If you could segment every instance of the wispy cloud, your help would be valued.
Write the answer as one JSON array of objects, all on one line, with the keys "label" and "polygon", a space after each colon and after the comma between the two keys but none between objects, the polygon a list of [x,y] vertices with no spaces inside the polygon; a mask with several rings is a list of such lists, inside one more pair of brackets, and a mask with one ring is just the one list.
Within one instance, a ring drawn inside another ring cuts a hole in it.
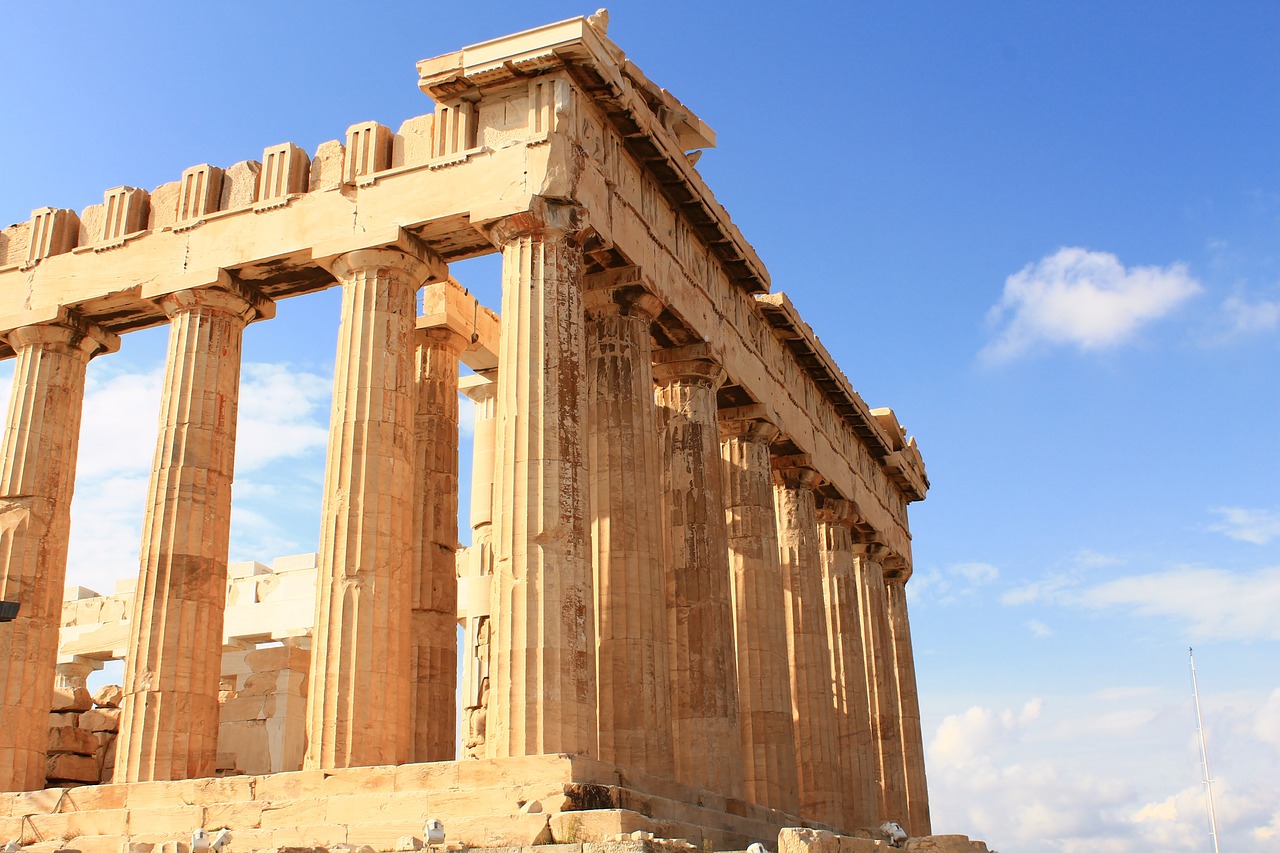
[{"label": "wispy cloud", "polygon": [[1007,362],[1041,345],[1071,346],[1081,350],[1099,350],[1128,341],[1141,327],[1164,316],[1203,289],[1183,264],[1126,268],[1114,254],[1077,248],[1063,248],[1007,278],[1001,299],[988,314],[988,323],[996,330],[993,340],[981,351],[981,358],[989,363]]},{"label": "wispy cloud", "polygon": [[1223,302],[1222,309],[1227,319],[1232,334],[1245,335],[1268,331],[1280,327],[1280,301],[1261,299],[1253,302],[1239,296],[1231,296]]},{"label": "wispy cloud", "polygon": [[1210,525],[1210,529],[1234,539],[1260,545],[1264,545],[1280,537],[1280,510],[1242,508],[1238,507],[1220,507],[1210,510],[1219,517],[1219,521]]},{"label": "wispy cloud", "polygon": [[953,564],[941,570],[935,569],[917,572],[906,588],[912,602],[929,602],[947,605],[975,595],[981,587],[985,587],[998,579],[1000,572],[996,566],[983,562],[972,561]]},{"label": "wispy cloud", "polygon": [[1052,629],[1045,623],[1038,619],[1031,619],[1025,624],[1034,637],[1041,638],[1046,638],[1053,635]]}]

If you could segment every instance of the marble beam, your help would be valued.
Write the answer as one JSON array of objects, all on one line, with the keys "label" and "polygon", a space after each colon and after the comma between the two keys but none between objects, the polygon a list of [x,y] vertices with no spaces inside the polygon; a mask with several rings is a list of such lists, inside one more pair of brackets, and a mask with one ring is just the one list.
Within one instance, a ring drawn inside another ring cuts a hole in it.
[{"label": "marble beam", "polygon": [[160,424],[143,525],[139,574],[130,622],[114,780],[125,782],[180,780],[214,775],[220,715],[218,707],[242,341],[245,325],[256,318],[274,316],[274,303],[222,272],[218,286],[172,292],[157,300],[170,319],[168,353],[160,406]]},{"label": "marble beam", "polygon": [[14,621],[0,624],[0,703],[5,722],[0,727],[0,791],[38,790],[45,786],[49,712],[52,703],[70,527],[70,518],[87,364],[94,355],[117,350],[120,338],[65,310],[52,322],[18,327],[4,336],[16,354],[13,383],[0,458],[0,600],[19,603],[19,611]]}]

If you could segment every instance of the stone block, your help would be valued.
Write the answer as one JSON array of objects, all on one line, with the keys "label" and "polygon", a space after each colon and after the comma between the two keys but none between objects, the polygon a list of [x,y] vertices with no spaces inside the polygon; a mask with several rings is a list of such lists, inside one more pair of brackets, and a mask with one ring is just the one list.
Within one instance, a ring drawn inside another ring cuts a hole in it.
[{"label": "stone block", "polygon": [[120,835],[128,835],[129,813],[122,809],[96,809],[87,811],[70,811],[53,814],[34,815],[27,819],[31,832],[41,839],[64,838],[81,836]]},{"label": "stone block", "polygon": [[[125,808],[126,786],[106,785],[80,786],[64,793],[60,810],[65,811],[120,810]],[[46,811],[53,811],[52,807]]]},{"label": "stone block", "polygon": [[637,812],[620,809],[600,809],[596,810],[564,812],[552,815],[549,822],[552,837],[558,843],[590,842],[597,843],[610,841],[620,835],[630,835],[634,832],[650,832],[656,834],[659,827],[655,821]]},{"label": "stone block", "polygon": [[189,837],[191,832],[202,825],[201,818],[202,807],[194,805],[139,809],[131,806],[130,811],[129,828],[130,832],[141,832],[182,835]]},{"label": "stone block", "polygon": [[123,847],[127,842],[127,835],[102,835],[80,836],[65,842],[66,853],[71,853],[71,849],[82,853],[121,853]]},{"label": "stone block", "polygon": [[172,181],[163,184],[152,190],[150,196],[150,211],[146,229],[154,231],[172,225],[180,219],[177,212],[183,190],[183,181]]},{"label": "stone block", "polygon": [[91,709],[81,714],[78,724],[80,728],[92,732],[117,732],[119,728],[120,709],[116,707],[104,707]]},{"label": "stone block", "polygon": [[[241,161],[225,170],[221,195],[218,210],[230,210],[244,207],[258,201],[258,179],[262,169],[261,163],[254,161]],[[121,591],[117,585],[117,592]]]},{"label": "stone block", "polygon": [[975,848],[967,836],[955,834],[947,834],[909,838],[903,848],[906,853],[974,853]]},{"label": "stone block", "polygon": [[74,727],[79,725],[80,714],[76,712],[60,712],[56,713],[51,713],[49,723],[50,727],[56,727],[69,726]]},{"label": "stone block", "polygon": [[459,843],[466,847],[525,846],[549,843],[552,839],[547,815],[516,814],[504,816],[492,816],[476,818],[455,818],[445,827],[448,844]]},{"label": "stone block", "polygon": [[93,702],[88,690],[82,686],[72,688],[54,688],[51,712],[57,713],[70,712],[81,712],[89,710],[93,707]]},{"label": "stone block", "polygon": [[94,755],[100,744],[92,732],[78,727],[68,726],[57,726],[49,729],[47,750],[51,754],[67,754],[87,756]]},{"label": "stone block", "polygon": [[46,778],[51,781],[65,781],[89,783],[97,783],[99,779],[99,769],[96,760],[90,755],[68,754],[48,754],[46,761]]},{"label": "stone block", "polygon": [[779,830],[778,841],[778,853],[841,853],[839,839],[835,834],[825,830],[816,830],[808,828],[787,827]]},{"label": "stone block", "polygon": [[409,791],[435,791],[456,787],[459,783],[458,766],[464,762],[432,762],[402,765],[394,769],[393,789],[398,792]]},{"label": "stone block", "polygon": [[327,801],[319,798],[309,798],[263,803],[259,825],[262,829],[280,829],[326,823]]},{"label": "stone block", "polygon": [[347,842],[347,827],[328,825],[314,825],[316,826],[296,827],[272,830],[271,836],[273,844],[278,847],[302,847],[306,848],[327,847]]},{"label": "stone block", "polygon": [[132,783],[127,786],[127,806],[132,810],[154,809],[186,805],[194,801],[194,783],[191,779],[190,780],[164,781]]},{"label": "stone block", "polygon": [[881,840],[861,837],[845,836],[839,836],[840,853],[880,853],[888,848],[887,844]]},{"label": "stone block", "polygon": [[107,684],[99,688],[92,696],[93,704],[99,708],[104,708],[119,709],[123,701],[123,691],[121,685],[111,684]]}]

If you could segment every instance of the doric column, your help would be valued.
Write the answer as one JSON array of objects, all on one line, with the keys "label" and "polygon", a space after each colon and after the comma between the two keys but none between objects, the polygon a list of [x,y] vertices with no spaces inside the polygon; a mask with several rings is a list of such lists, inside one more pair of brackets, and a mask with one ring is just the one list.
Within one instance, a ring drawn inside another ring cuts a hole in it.
[{"label": "doric column", "polygon": [[600,759],[621,768],[672,776],[673,770],[670,685],[662,513],[662,480],[655,410],[650,325],[662,308],[657,298],[635,285],[635,270],[601,273],[588,289],[586,311],[589,470],[596,593],[598,656]]},{"label": "doric column", "polygon": [[879,821],[892,820],[907,824],[906,783],[902,744],[899,701],[894,649],[887,608],[887,592],[883,577],[883,561],[888,552],[884,545],[872,542],[855,542],[853,548],[858,584],[869,697],[873,715],[877,762]]},{"label": "doric column", "polygon": [[442,263],[417,243],[405,237],[396,248],[359,250],[337,256],[330,268],[343,287],[321,525],[316,616],[309,685],[307,769],[405,763],[411,757],[414,738],[410,715],[412,568],[415,523],[419,520],[411,503],[414,478],[414,337],[416,292],[429,279],[447,276]]},{"label": "doric column", "polygon": [[851,829],[878,826],[877,759],[866,675],[866,661],[851,529],[856,519],[852,501],[825,499],[817,512],[819,526],[828,633],[831,650],[837,731],[844,786],[844,829]]},{"label": "doric column", "polygon": [[597,748],[595,641],[585,453],[586,378],[579,209],[546,201],[539,212],[514,215],[495,224],[489,234],[503,252],[502,317],[499,351],[493,540],[495,562],[491,675],[486,738],[489,757],[558,753],[595,756]]},{"label": "doric column", "polygon": [[807,459],[775,458],[775,499],[787,621],[801,816],[838,827],[843,819],[841,795],[844,786],[840,768],[833,694],[830,648],[828,640],[814,490],[823,482],[821,476],[807,465]]},{"label": "doric column", "polygon": [[905,588],[910,572],[909,568],[889,569],[886,576],[887,607],[894,648],[902,732],[907,798],[907,829],[912,836],[931,835],[931,822],[928,797],[918,695]]},{"label": "doric column", "polygon": [[492,535],[496,384],[495,370],[482,374],[466,377],[460,384],[461,389],[475,403],[474,417],[470,509],[471,543],[467,564],[458,566],[461,610],[465,610],[463,665],[463,754],[470,758],[485,758],[490,668],[490,628],[493,566]]},{"label": "doric column", "polygon": [[696,345],[657,353],[655,368],[668,543],[666,583],[671,684],[671,709],[676,778],[686,784],[740,798],[743,794],[741,743],[723,485],[718,436],[716,391],[726,376],[720,366],[707,358],[702,346]]},{"label": "doric column", "polygon": [[[458,586],[455,557],[458,541],[458,360],[470,339],[450,325],[445,324],[418,329],[414,378],[416,387],[414,434],[414,547],[412,571],[411,716],[413,723],[413,762],[453,760],[456,752],[457,627]],[[454,287],[449,281],[430,285],[430,289]]]},{"label": "doric column", "polygon": [[0,791],[34,790],[44,788],[50,708],[52,701],[70,525],[70,517],[87,363],[95,355],[117,349],[119,338],[66,311],[55,323],[18,328],[5,336],[16,354],[12,390],[0,458],[0,600],[19,603],[16,620],[0,624],[0,703],[4,721],[0,728]]},{"label": "doric column", "polygon": [[218,701],[226,592],[232,487],[243,330],[251,319],[274,316],[274,303],[223,274],[218,286],[170,293],[157,300],[171,320],[166,369],[161,398],[159,429],[143,525],[139,575],[133,603],[114,779],[123,782],[187,779],[214,775],[219,727]]},{"label": "doric column", "polygon": [[739,712],[746,799],[794,815],[799,808],[796,756],[782,571],[778,543],[769,446],[779,430],[765,419],[740,417],[720,421],[729,562],[733,585]]}]

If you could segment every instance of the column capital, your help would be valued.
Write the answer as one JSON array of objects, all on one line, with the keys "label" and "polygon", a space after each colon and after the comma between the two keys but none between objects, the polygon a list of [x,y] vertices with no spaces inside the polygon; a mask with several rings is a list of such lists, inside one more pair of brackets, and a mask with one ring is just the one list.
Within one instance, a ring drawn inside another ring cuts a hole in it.
[{"label": "column capital", "polygon": [[238,316],[246,323],[259,319],[272,319],[276,311],[275,302],[252,286],[242,282],[224,270],[220,270],[215,282],[207,286],[177,290],[155,297],[155,301],[171,318],[179,313],[200,308],[207,308]]},{"label": "column capital", "polygon": [[98,355],[118,351],[120,344],[119,336],[104,329],[71,309],[59,308],[53,318],[17,327],[5,333],[5,339],[15,351],[23,347],[41,344],[48,344],[68,350],[77,350],[87,353],[89,359]]},{"label": "column capital", "polygon": [[810,456],[806,454],[793,454],[795,455],[775,456],[771,458],[771,465],[776,483],[790,489],[816,489],[826,481],[819,472],[812,467]]},{"label": "column capital", "polygon": [[905,585],[912,575],[912,565],[903,556],[890,551],[882,560],[882,570],[885,583],[892,584]]},{"label": "column capital", "polygon": [[736,438],[744,441],[769,445],[780,435],[780,430],[768,419],[758,418],[732,418],[719,420],[719,434],[722,441]]},{"label": "column capital", "polygon": [[470,343],[470,339],[466,336],[447,326],[435,326],[431,327],[419,327],[414,331],[415,342],[420,346],[447,351],[456,358],[460,356]]},{"label": "column capital", "polygon": [[535,196],[529,210],[507,216],[488,224],[485,231],[491,242],[500,249],[523,237],[536,236],[544,237],[556,234],[565,235],[574,235],[582,231],[587,225],[588,215],[585,208],[576,204],[554,201]]},{"label": "column capital", "polygon": [[817,508],[817,517],[819,522],[837,525],[852,528],[858,521],[860,517],[855,503],[851,500],[823,498]]},{"label": "column capital", "polygon": [[585,292],[584,306],[588,319],[594,316],[615,315],[635,318],[642,321],[651,323],[660,315],[664,307],[660,299],[639,285],[589,287]]},{"label": "column capital", "polygon": [[723,367],[713,359],[708,345],[704,343],[690,345],[655,351],[653,358],[655,381],[661,385],[671,385],[679,383],[707,386],[716,391],[727,377]]},{"label": "column capital", "polygon": [[873,562],[881,563],[890,552],[888,547],[881,543],[874,541],[857,541],[858,537],[855,531],[855,540],[852,546],[852,553],[856,556],[861,557]]},{"label": "column capital", "polygon": [[371,233],[363,232],[355,237],[350,236],[316,245],[312,250],[313,261],[328,271],[340,281],[361,270],[372,268],[394,269],[406,273],[417,280],[418,287],[428,282],[448,280],[448,268],[444,260],[421,239],[400,225]]},{"label": "column capital", "polygon": [[459,391],[477,404],[483,403],[496,398],[497,385],[496,370],[462,377],[459,381]]}]

